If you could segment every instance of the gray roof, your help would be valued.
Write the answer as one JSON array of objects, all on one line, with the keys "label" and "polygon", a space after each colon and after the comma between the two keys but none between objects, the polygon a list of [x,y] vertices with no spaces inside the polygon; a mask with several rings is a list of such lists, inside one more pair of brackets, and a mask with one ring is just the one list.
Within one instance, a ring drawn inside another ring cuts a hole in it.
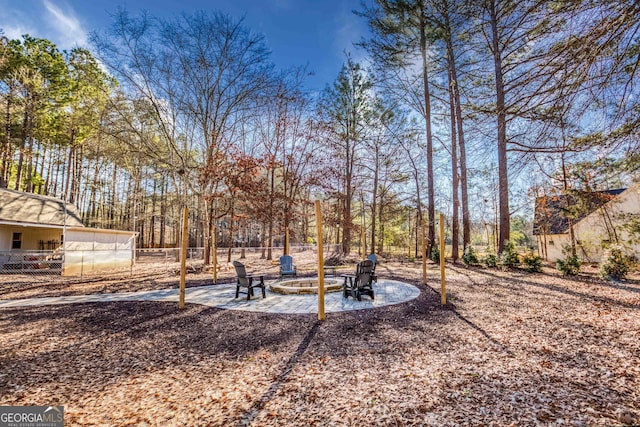
[{"label": "gray roof", "polygon": [[74,205],[66,203],[66,222],[65,219],[65,201],[53,197],[21,192],[0,188],[0,221],[33,224],[58,226],[83,227],[80,215]]}]

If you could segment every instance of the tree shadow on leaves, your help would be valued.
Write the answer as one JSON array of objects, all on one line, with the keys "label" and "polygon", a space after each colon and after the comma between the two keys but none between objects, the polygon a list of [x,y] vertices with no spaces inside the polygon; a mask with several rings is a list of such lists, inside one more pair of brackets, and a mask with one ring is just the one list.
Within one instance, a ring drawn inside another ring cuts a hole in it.
[{"label": "tree shadow on leaves", "polygon": [[[570,289],[557,285],[546,283],[541,283],[533,281],[526,277],[526,272],[516,278],[518,283],[563,294],[594,302],[609,304],[636,310],[640,310],[640,305],[623,301],[608,297],[595,295]],[[489,270],[477,269],[473,271],[484,276],[495,278],[499,281],[508,281],[509,278],[493,273]],[[628,289],[627,288],[604,284],[605,286],[613,287],[618,289],[639,292],[634,288]],[[591,285],[594,286],[600,286],[604,283],[599,282]],[[575,279],[573,283],[583,283]],[[457,271],[463,274],[465,274],[461,271]]]}]

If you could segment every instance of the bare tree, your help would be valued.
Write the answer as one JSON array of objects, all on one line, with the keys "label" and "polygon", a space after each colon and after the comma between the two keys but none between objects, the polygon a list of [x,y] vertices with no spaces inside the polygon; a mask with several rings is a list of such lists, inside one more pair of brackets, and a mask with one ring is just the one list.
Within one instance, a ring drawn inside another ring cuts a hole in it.
[{"label": "bare tree", "polygon": [[[133,19],[122,9],[117,15],[110,33],[105,36],[94,35],[93,39],[103,61],[124,84],[126,91],[145,100],[153,110],[159,136],[166,148],[160,156],[156,148],[158,142],[141,140],[144,146],[140,148],[146,155],[168,165],[174,180],[182,182],[183,203],[187,202],[186,195],[189,190],[203,197],[207,194],[219,194],[218,187],[224,184],[220,175],[211,173],[217,162],[225,162],[225,152],[238,136],[238,127],[247,116],[247,111],[255,107],[260,94],[271,84],[271,65],[267,62],[269,53],[262,36],[253,33],[244,27],[242,20],[235,20],[221,13],[197,12],[169,20],[153,18],[145,15]],[[209,213],[216,210],[212,207],[203,209]],[[194,173],[199,173],[199,179],[192,179]],[[207,222],[212,223],[215,219],[210,215]],[[215,200],[209,198],[208,203],[215,204]]]}]

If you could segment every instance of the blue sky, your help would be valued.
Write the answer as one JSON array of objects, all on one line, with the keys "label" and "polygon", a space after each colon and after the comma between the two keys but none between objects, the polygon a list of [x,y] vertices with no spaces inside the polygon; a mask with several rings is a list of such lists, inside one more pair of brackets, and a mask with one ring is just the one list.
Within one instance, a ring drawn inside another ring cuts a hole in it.
[{"label": "blue sky", "polygon": [[239,18],[244,16],[247,27],[264,35],[272,52],[272,60],[280,68],[307,64],[315,74],[309,81],[309,89],[322,89],[336,78],[344,59],[344,50],[351,51],[356,59],[361,56],[352,45],[366,32],[366,22],[352,13],[352,9],[359,9],[361,0],[183,0],[179,1],[157,0],[75,0],[0,0],[0,26],[9,38],[19,38],[24,32],[36,37],[51,39],[61,50],[77,45],[87,46],[88,34],[93,31],[105,29],[111,22],[110,14],[116,11],[118,6],[124,6],[131,14],[144,10],[155,16],[168,16],[200,9],[219,10]]}]

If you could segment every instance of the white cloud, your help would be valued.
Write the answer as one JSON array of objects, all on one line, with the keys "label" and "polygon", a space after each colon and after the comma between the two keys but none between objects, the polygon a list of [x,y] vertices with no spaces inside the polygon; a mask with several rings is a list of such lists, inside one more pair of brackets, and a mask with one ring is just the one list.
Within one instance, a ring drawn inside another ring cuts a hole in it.
[{"label": "white cloud", "polygon": [[0,0],[0,10],[2,10],[2,20],[0,23],[0,28],[3,31],[4,35],[10,39],[21,39],[21,36],[25,34],[34,34],[36,30],[37,26],[30,17],[26,15],[12,5],[8,1]]},{"label": "white cloud", "polygon": [[35,30],[33,27],[25,25],[25,23],[21,23],[15,22],[16,23],[11,23],[4,25],[0,27],[4,33],[4,35],[10,39],[21,39],[22,35],[27,34],[34,34]]},{"label": "white cloud", "polygon": [[0,24],[5,36],[11,39],[21,39],[22,35],[27,34],[33,37],[51,40],[60,50],[67,49],[77,46],[88,46],[88,35],[73,9],[63,0],[0,0],[0,9],[2,13]]},{"label": "white cloud", "polygon": [[44,14],[43,18],[53,32],[51,39],[58,44],[59,48],[64,49],[76,46],[88,46],[88,40],[87,33],[83,28],[74,11],[68,4],[56,4],[49,0],[43,0],[43,4],[46,10]]}]

